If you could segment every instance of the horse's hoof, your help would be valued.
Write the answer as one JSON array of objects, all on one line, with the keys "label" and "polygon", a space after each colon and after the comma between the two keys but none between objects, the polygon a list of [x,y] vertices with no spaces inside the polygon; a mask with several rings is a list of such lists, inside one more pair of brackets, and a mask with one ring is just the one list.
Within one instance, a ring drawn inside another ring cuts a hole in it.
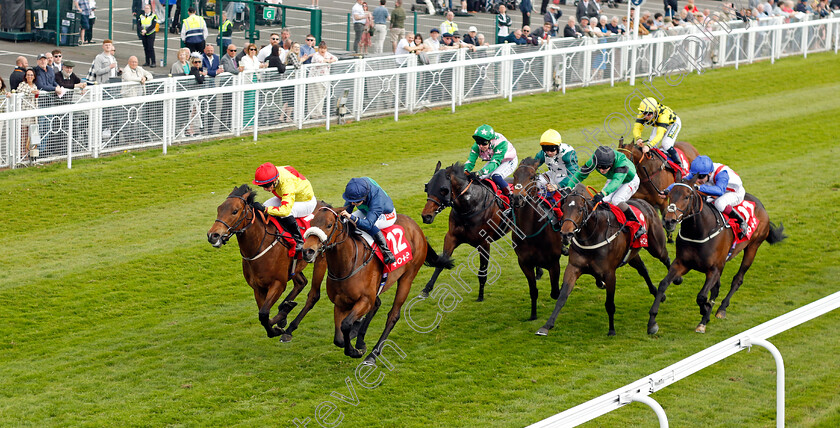
[{"label": "horse's hoof", "polygon": [[725,319],[726,317],[726,311],[724,310],[718,310],[716,313],[716,318],[721,319]]},{"label": "horse's hoof", "polygon": [[558,288],[556,291],[554,290],[551,291],[550,296],[553,300],[557,300],[558,299],[560,294],[560,290]]},{"label": "horse's hoof", "polygon": [[669,237],[667,240],[667,243],[670,244],[674,243],[674,242],[673,238]]},{"label": "horse's hoof", "polygon": [[543,269],[541,268],[537,268],[536,271],[535,278],[536,280],[540,280],[543,276]]},{"label": "horse's hoof", "polygon": [[674,279],[673,282],[675,285],[679,285],[683,282],[683,278],[682,277],[678,277]]},{"label": "horse's hoof", "polygon": [[367,366],[376,366],[375,360],[375,356],[372,354],[370,355],[364,359],[363,364]]},{"label": "horse's hoof", "polygon": [[609,330],[608,335],[609,336],[615,336],[616,334],[615,330]]},{"label": "horse's hoof", "polygon": [[484,301],[484,297],[483,296],[479,296],[476,301],[478,302],[482,302]]},{"label": "horse's hoof", "polygon": [[699,324],[695,330],[695,332],[700,333],[705,333],[706,331],[706,326],[703,324]]},{"label": "horse's hoof", "polygon": [[429,292],[428,292],[424,290],[420,293],[420,297],[424,299],[429,297]]},{"label": "horse's hoof", "polygon": [[565,247],[561,248],[561,255],[566,256],[570,255],[569,254],[569,249],[568,247]]},{"label": "horse's hoof", "polygon": [[288,334],[283,334],[282,336],[281,334],[279,341],[282,343],[287,343],[291,341],[292,339],[292,335]]},{"label": "horse's hoof", "polygon": [[596,282],[596,287],[603,290],[604,289],[606,288],[605,282],[598,280]]},{"label": "horse's hoof", "polygon": [[647,331],[649,335],[653,335],[658,333],[659,329],[659,327],[657,323],[656,323],[651,326],[649,326]]},{"label": "horse's hoof", "polygon": [[664,294],[663,294],[661,299],[660,302],[660,303],[664,303],[666,301],[666,297],[668,297]]},{"label": "horse's hoof", "polygon": [[536,335],[541,336],[547,336],[549,331],[547,328],[543,327],[541,327],[536,333]]},{"label": "horse's hoof", "polygon": [[287,320],[285,317],[277,322],[276,326],[280,328],[285,328],[287,324]]},{"label": "horse's hoof", "polygon": [[273,327],[270,332],[267,332],[267,337],[272,338],[285,334],[285,332],[282,328],[274,327]]},{"label": "horse's hoof", "polygon": [[364,355],[362,351],[359,350],[352,347],[348,347],[350,348],[345,348],[345,355],[350,357],[353,358],[360,358]]}]

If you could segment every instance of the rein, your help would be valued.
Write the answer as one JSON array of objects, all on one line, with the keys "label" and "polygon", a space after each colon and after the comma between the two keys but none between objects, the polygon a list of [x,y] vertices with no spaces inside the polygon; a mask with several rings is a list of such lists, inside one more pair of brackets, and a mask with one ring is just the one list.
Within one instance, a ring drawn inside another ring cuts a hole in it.
[{"label": "rein", "polygon": [[[486,193],[481,202],[478,206],[473,207],[473,209],[465,213],[460,212],[457,208],[453,200],[450,204],[453,208],[457,215],[462,218],[467,219],[474,217],[480,213],[485,212],[490,205],[487,200],[493,201],[496,199],[496,195],[494,193],[491,198],[487,198]],[[475,180],[470,179],[468,184],[458,195],[455,200],[462,197],[470,188],[474,181]],[[490,192],[490,189],[485,189],[489,192]],[[483,188],[480,185],[479,188]]]},{"label": "rein", "polygon": [[[563,219],[563,223],[567,222],[571,222],[575,228],[573,232],[572,242],[578,247],[585,250],[591,250],[599,248],[609,244],[617,238],[623,229],[619,228],[614,234],[595,244],[591,245],[584,245],[577,239],[577,235],[581,230],[590,220],[595,214],[600,203],[597,203],[590,211],[589,209],[586,216],[579,225],[572,219],[567,218]],[[568,196],[577,196],[584,202],[583,207],[578,209],[580,211],[587,209],[588,207],[587,201],[583,197],[583,196],[575,192]],[[609,230],[610,226],[609,218],[607,218],[607,231]]]},{"label": "rein", "polygon": [[[550,223],[546,216],[539,215],[542,217],[546,217],[541,227],[535,232],[522,238],[523,240],[535,237],[542,233]],[[537,173],[537,167],[529,165],[521,165],[520,168],[525,167],[531,169],[533,173],[529,181],[531,185],[535,184],[536,179],[539,175]],[[536,205],[544,205],[544,202],[540,198],[536,198],[526,191],[524,197],[536,203]],[[513,224],[516,224],[516,208],[512,212],[512,220]],[[522,184],[518,184],[513,187],[518,190],[522,188]],[[552,225],[552,229],[556,232],[560,230]],[[527,204],[532,206],[535,212],[534,204]],[[513,206],[513,201],[511,201],[511,206]]]},{"label": "rein", "polygon": [[[318,251],[320,253],[333,250],[348,239],[350,234],[344,221],[341,220],[337,212],[328,207],[322,207],[321,210],[326,210],[331,212],[336,218],[336,226],[328,236],[318,227],[311,227],[304,233],[304,240],[312,235],[318,237],[322,244]],[[349,274],[340,277],[335,275],[330,271],[328,271],[328,278],[335,281],[343,281],[348,279],[355,275],[371,262],[374,256],[375,252],[372,247],[366,247],[362,250],[369,253],[361,265],[352,270]],[[358,258],[358,245],[357,240],[351,239],[354,245],[354,256],[352,266],[356,265]],[[329,243],[333,238],[336,233],[344,235],[343,239],[337,242]],[[339,224],[341,224],[341,232],[339,233]]]},{"label": "rein", "polygon": [[[701,196],[697,190],[684,183],[676,183],[675,186],[682,186],[688,188],[691,192],[691,208],[688,216],[685,216],[686,212],[678,209],[673,203],[668,206],[667,211],[673,213],[680,212],[680,216],[676,221],[679,223],[697,216],[701,213],[705,204]],[[719,235],[725,229],[725,224],[719,214],[715,218],[717,229],[704,238],[700,239],[687,238],[682,233],[682,227],[678,233],[678,237],[686,241],[694,243],[702,244],[707,242]],[[695,204],[699,206],[699,208],[694,208]],[[694,223],[698,223],[696,219]]]}]

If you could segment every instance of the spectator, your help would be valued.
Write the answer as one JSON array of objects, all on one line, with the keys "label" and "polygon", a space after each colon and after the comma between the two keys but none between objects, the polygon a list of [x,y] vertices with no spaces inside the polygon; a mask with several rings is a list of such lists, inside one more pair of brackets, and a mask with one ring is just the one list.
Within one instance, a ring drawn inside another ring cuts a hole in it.
[{"label": "spectator", "polygon": [[208,76],[215,77],[219,74],[223,73],[224,69],[221,65],[219,56],[215,54],[215,46],[212,44],[207,44],[204,50],[204,54],[202,57],[202,65]]},{"label": "spectator", "polygon": [[62,63],[62,70],[55,74],[55,80],[57,85],[69,90],[78,89],[83,89],[86,87],[86,83],[82,82],[80,78],[73,72],[75,65],[72,61],[66,61]]},{"label": "spectator", "polygon": [[531,13],[533,10],[533,5],[531,0],[521,0],[519,7],[523,17],[522,22],[523,27],[530,26],[530,21]]},{"label": "spectator", "polygon": [[472,44],[468,44],[462,41],[460,33],[456,30],[452,35],[453,42],[453,46],[457,48],[467,48],[473,50],[474,50],[474,46]]},{"label": "spectator", "polygon": [[[328,52],[328,48],[326,42],[322,41],[318,46],[318,50],[312,59],[312,64],[317,64],[311,70],[311,76],[321,76],[328,75],[330,71],[330,64],[336,62],[337,58],[332,54]],[[311,118],[317,119],[324,117],[324,99],[327,83],[314,83],[310,92],[310,101],[309,105],[313,106]]]},{"label": "spectator", "polygon": [[363,31],[364,31],[367,15],[363,5],[363,0],[356,0],[356,2],[351,9],[351,19],[352,19],[355,36],[353,47],[354,52],[358,54],[362,50],[360,45]]},{"label": "spectator", "polygon": [[696,6],[694,2],[694,0],[687,0],[687,4],[683,8],[688,14],[693,16],[694,14],[699,12],[699,10]]},{"label": "spectator", "polygon": [[[200,101],[198,97],[192,97],[190,104],[190,112],[189,125],[186,130],[186,136],[191,137],[201,135],[202,122],[201,113]],[[207,75],[207,71],[202,69],[202,63],[201,54],[195,52],[191,54],[190,61],[190,68],[189,75],[194,76],[196,84],[201,85],[205,82],[205,76]]]},{"label": "spectator", "polygon": [[[11,96],[2,77],[0,77],[0,114],[6,113],[7,109],[7,103],[3,103],[3,99]],[[5,126],[0,126],[0,141],[6,141],[5,132]]]},{"label": "spectator", "polygon": [[534,37],[530,29],[530,26],[523,26],[521,30],[522,34],[522,36],[526,39],[527,43],[528,44],[537,46],[540,44],[538,38]]},{"label": "spectator", "polygon": [[617,35],[626,33],[625,32],[625,30],[620,27],[619,22],[619,18],[615,15],[605,27],[608,32]]},{"label": "spectator", "polygon": [[800,2],[795,6],[794,11],[809,14],[815,13],[811,7],[808,3],[807,0],[800,0]]},{"label": "spectator", "polygon": [[486,42],[485,37],[483,34],[479,33],[476,38],[476,41],[479,43],[475,46],[489,46],[489,44],[490,43]]},{"label": "spectator", "polygon": [[365,19],[364,30],[360,42],[360,53],[363,55],[367,55],[369,49],[372,45],[372,36],[374,32],[374,25],[373,16],[369,9],[368,4],[364,0],[362,4],[364,11],[365,15]]},{"label": "spectator", "polygon": [[442,37],[440,44],[440,50],[454,49],[458,48],[453,44],[453,38],[451,33],[444,33],[440,36]]},{"label": "spectator", "polygon": [[652,23],[651,15],[649,11],[645,11],[641,14],[640,29],[640,35],[641,33],[641,29],[643,26],[645,30],[649,33],[653,30],[650,24],[651,21]]},{"label": "spectator", "polygon": [[564,29],[563,37],[568,38],[579,38],[583,36],[577,29],[575,17],[569,17],[567,24]]},{"label": "spectator", "polygon": [[[549,5],[549,0],[541,0],[540,14],[545,15],[548,11],[553,3]],[[564,3],[565,5],[565,0]]]},{"label": "spectator", "polygon": [[270,55],[273,46],[283,46],[280,44],[281,40],[280,34],[276,33],[271,33],[270,38],[270,44],[262,48],[259,52],[257,56],[257,60],[262,63],[266,61],[266,58]]},{"label": "spectator", "polygon": [[63,69],[62,68],[63,55],[60,49],[54,49],[51,53],[53,57],[53,59],[52,66],[55,72],[59,72]]},{"label": "spectator", "polygon": [[285,64],[285,60],[287,55],[286,51],[282,49],[278,44],[272,47],[271,54],[267,57],[265,63],[267,64],[267,68],[276,68],[279,74],[285,73],[286,68]]},{"label": "spectator", "polygon": [[316,40],[312,34],[307,35],[305,40],[305,44],[300,46],[300,57],[299,57],[303,64],[307,64],[311,63],[312,58],[316,52],[315,44]]},{"label": "spectator", "polygon": [[51,52],[46,52],[44,55],[46,56],[47,62],[47,67],[51,69],[53,68],[54,60],[53,56]]},{"label": "spectator", "polygon": [[144,65],[150,67],[156,67],[156,62],[154,46],[156,34],[159,27],[159,22],[157,16],[152,12],[150,3],[143,6],[143,12],[137,18],[138,34],[143,46],[145,59]]},{"label": "spectator", "polygon": [[93,44],[93,30],[96,19],[95,13],[97,9],[95,0],[89,0],[90,12],[88,19],[88,26],[87,30],[82,38],[80,33],[80,39],[83,38],[85,44]]},{"label": "spectator", "polygon": [[[35,83],[35,70],[28,67],[25,71],[23,80],[16,89],[17,93],[22,97],[21,110],[33,110],[38,108],[38,97],[40,92]],[[31,145],[29,132],[31,127],[36,124],[36,117],[28,117],[21,120],[21,154],[24,159],[34,162],[37,155],[37,150],[30,151],[35,148]]]},{"label": "spectator", "polygon": [[153,78],[152,74],[147,71],[140,66],[138,58],[135,55],[128,58],[128,65],[123,69],[122,76],[122,82],[136,82],[140,85],[127,85],[122,87],[122,97],[130,97],[143,95],[145,92],[144,84]]},{"label": "spectator", "polygon": [[[289,29],[287,28],[283,28],[280,32],[281,45],[284,49],[288,50],[293,42],[291,38],[291,34]],[[288,43],[288,47],[287,48],[286,43]]]},{"label": "spectator", "polygon": [[37,66],[35,69],[36,81],[36,85],[39,90],[51,92],[55,91],[57,96],[62,96],[64,92],[64,88],[56,85],[55,74],[52,68],[48,64],[48,59],[46,54],[39,54],[37,58]]},{"label": "spectator", "polygon": [[173,63],[170,69],[170,75],[175,76],[183,76],[189,74],[190,70],[190,65],[188,61],[190,57],[190,52],[188,48],[180,48],[177,54],[177,61]]},{"label": "spectator", "polygon": [[497,38],[496,43],[503,43],[505,39],[510,33],[510,28],[512,24],[512,19],[506,13],[507,10],[505,5],[503,4],[499,6],[499,13],[496,19],[496,24],[498,28]]},{"label": "spectator", "polygon": [[579,24],[576,29],[577,29],[579,33],[581,33],[583,37],[591,37],[589,19],[587,16],[583,16],[585,17],[582,17]]},{"label": "spectator", "polygon": [[222,11],[222,15],[221,24],[219,28],[221,40],[221,46],[222,50],[226,52],[226,47],[232,44],[233,24],[229,18],[226,11]]},{"label": "spectator", "polygon": [[[395,51],[395,55],[406,55],[413,52],[422,50],[424,46],[419,46],[415,44],[415,35],[411,33],[407,33],[404,39],[399,42],[397,46],[397,50]],[[399,60],[401,64],[405,62],[404,58],[403,60]]]},{"label": "spectator", "polygon": [[458,25],[454,21],[454,14],[452,11],[448,11],[445,16],[447,18],[440,24],[440,29],[443,33],[447,33],[454,34],[454,32],[458,30]]},{"label": "spectator", "polygon": [[758,4],[756,8],[756,11],[755,16],[758,18],[765,18],[769,17],[769,13],[768,15],[764,10],[765,4]]},{"label": "spectator", "polygon": [[181,38],[184,42],[185,46],[192,52],[203,52],[208,34],[206,23],[203,17],[196,15],[196,9],[191,7],[187,10],[189,15],[183,22],[181,30]]},{"label": "spectator", "polygon": [[286,58],[286,62],[285,64],[287,68],[291,66],[295,70],[299,70],[302,66],[303,62],[301,60],[301,45],[297,42],[293,43],[289,52]]},{"label": "spectator", "polygon": [[383,51],[387,33],[387,26],[390,16],[389,12],[385,6],[387,0],[379,0],[380,6],[374,9],[373,13],[374,25],[374,36],[373,45],[375,54],[381,54]]},{"label": "spectator", "polygon": [[519,45],[523,45],[528,44],[528,40],[523,34],[522,29],[516,28],[513,33],[505,37],[504,41],[508,43]]},{"label": "spectator", "polygon": [[468,29],[468,33],[465,35],[463,39],[464,43],[466,43],[474,46],[478,46],[477,39],[476,41],[477,35],[477,28],[474,26],[470,26]]},{"label": "spectator", "polygon": [[18,56],[16,60],[16,66],[10,76],[9,81],[9,90],[16,90],[17,86],[22,82],[23,82],[26,71],[28,67],[28,60],[23,56]]},{"label": "spectator", "polygon": [[395,0],[395,8],[391,11],[390,32],[390,39],[392,43],[392,50],[396,52],[396,47],[399,41],[401,41],[405,36],[405,23],[406,15],[405,11],[402,7],[402,0]]},{"label": "spectator", "polygon": [[819,16],[820,18],[824,18],[828,17],[831,13],[831,9],[829,5],[829,0],[820,0],[816,7],[815,14]]},{"label": "spectator", "polygon": [[582,22],[582,18],[585,16],[589,18],[599,16],[599,6],[595,2],[595,0],[580,0],[577,5],[576,10],[576,15],[575,15],[577,22]]},{"label": "spectator", "polygon": [[230,73],[234,75],[238,74],[245,68],[239,64],[236,58],[236,46],[232,44],[227,46],[225,56],[224,54],[220,60],[220,64],[224,71]]},{"label": "spectator", "polygon": [[90,5],[89,0],[74,0],[74,9],[78,11],[80,15],[80,27],[79,44],[84,44],[85,40],[86,31],[90,30],[91,26],[89,20],[91,13],[91,9]]},{"label": "spectator", "polygon": [[425,39],[423,43],[425,46],[424,51],[429,52],[434,52],[440,50],[441,43],[439,39],[440,33],[438,29],[434,28],[430,30],[429,38]]},{"label": "spectator", "polygon": [[667,21],[673,20],[677,14],[679,8],[677,0],[664,0],[664,15]]},{"label": "spectator", "polygon": [[665,25],[664,19],[664,15],[661,13],[657,12],[654,16],[654,21],[652,27],[654,30],[658,30],[663,28]]},{"label": "spectator", "polygon": [[536,38],[541,43],[546,43],[550,37],[556,37],[556,33],[551,22],[544,22],[542,27],[537,29],[532,33],[532,37]]},{"label": "spectator", "polygon": [[551,23],[552,27],[552,32],[556,33],[560,30],[559,23],[563,13],[559,6],[554,4],[548,6],[549,10],[544,15],[544,22]]}]

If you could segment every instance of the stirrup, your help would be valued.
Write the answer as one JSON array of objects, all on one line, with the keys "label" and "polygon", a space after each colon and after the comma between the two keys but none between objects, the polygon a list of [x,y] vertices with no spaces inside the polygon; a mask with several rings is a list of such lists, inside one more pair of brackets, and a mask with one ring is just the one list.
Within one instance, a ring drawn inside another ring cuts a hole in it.
[{"label": "stirrup", "polygon": [[640,227],[636,232],[634,236],[633,241],[636,241],[640,239],[643,235],[647,233],[647,231],[645,227],[644,226],[640,226]]}]

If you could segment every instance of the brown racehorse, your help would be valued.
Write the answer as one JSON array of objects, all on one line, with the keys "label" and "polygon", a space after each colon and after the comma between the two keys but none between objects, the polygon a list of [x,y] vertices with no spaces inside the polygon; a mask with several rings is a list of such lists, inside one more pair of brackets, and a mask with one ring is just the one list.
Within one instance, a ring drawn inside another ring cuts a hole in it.
[{"label": "brown racehorse", "polygon": [[[490,254],[490,244],[506,235],[510,229],[510,223],[504,219],[499,201],[493,190],[481,183],[478,178],[465,172],[462,164],[457,163],[443,170],[439,161],[432,178],[426,185],[427,201],[422,212],[422,219],[425,224],[431,224],[434,220],[435,216],[447,207],[452,207],[449,217],[449,228],[444,239],[443,255],[450,257],[458,246],[465,243],[479,250],[479,268],[477,273],[479,284],[478,302],[483,300]],[[430,293],[443,268],[437,268],[422,292],[425,297]]]},{"label": "brown racehorse", "polygon": [[[593,276],[599,285],[603,285],[607,292],[605,306],[609,320],[609,336],[615,335],[614,320],[615,307],[616,269],[626,263],[635,268],[644,279],[651,294],[656,296],[656,292],[645,265],[639,254],[640,248],[630,248],[633,233],[628,228],[621,225],[606,204],[602,203],[595,204],[585,186],[578,184],[573,190],[565,195],[562,200],[563,215],[561,229],[565,241],[571,241],[569,252],[569,262],[566,268],[560,293],[554,310],[544,326],[535,334],[544,336],[554,326],[556,319],[580,276],[585,273]],[[647,220],[648,245],[646,250],[666,267],[670,267],[670,259],[668,255],[664,230],[653,207],[645,201],[631,198],[627,203],[639,209]]]},{"label": "brown racehorse", "polygon": [[550,297],[556,300],[560,293],[559,283],[561,271],[559,260],[561,256],[566,254],[559,229],[550,224],[550,219],[553,214],[549,207],[541,203],[537,196],[538,188],[536,184],[538,161],[529,157],[522,161],[514,173],[514,186],[511,201],[514,210],[515,228],[512,237],[520,268],[528,281],[531,303],[531,312],[529,320],[537,319],[536,307],[538,295],[536,269],[541,267],[548,270],[551,287]]},{"label": "brown racehorse", "polygon": [[[438,256],[431,247],[419,226],[409,217],[398,213],[396,224],[402,226],[406,234],[395,241],[409,244],[412,252],[412,260],[388,274],[386,281],[380,290],[380,284],[385,266],[374,254],[370,246],[356,233],[354,222],[340,219],[343,208],[324,207],[317,210],[309,228],[304,234],[305,240],[303,253],[306,260],[314,260],[323,252],[328,266],[327,295],[334,304],[335,345],[344,348],[345,355],[358,359],[366,352],[365,337],[368,326],[382,303],[378,295],[397,283],[394,303],[389,313],[384,330],[377,344],[365,360],[365,364],[374,364],[382,349],[383,344],[399,318],[401,308],[409,293],[413,281],[424,263],[434,267],[452,268],[453,264],[446,255]],[[351,339],[356,336],[356,347],[352,346]]]},{"label": "brown racehorse", "polygon": [[[244,276],[247,283],[252,287],[259,310],[259,319],[269,337],[281,336],[281,341],[286,342],[292,339],[291,333],[298,327],[300,322],[320,297],[320,287],[327,266],[323,257],[314,263],[312,284],[304,307],[284,332],[286,317],[296,304],[294,300],[308,282],[302,271],[307,263],[301,260],[296,263],[288,257],[288,248],[274,224],[259,216],[252,207],[257,192],[243,185],[234,190],[217,209],[217,218],[207,234],[208,241],[217,249],[226,243],[234,234],[239,244]],[[278,314],[273,318],[269,318],[271,309],[285,290],[289,278],[295,285],[278,309]],[[293,266],[294,274],[290,275]]]},{"label": "brown racehorse", "polygon": [[[640,181],[640,186],[632,198],[643,199],[658,210],[664,219],[667,203],[665,198],[661,196],[666,188],[682,178],[679,173],[674,171],[665,158],[653,150],[645,154],[639,146],[632,143],[623,144],[623,137],[619,140],[618,147],[635,165]],[[688,159],[689,165],[700,153],[688,142],[676,142],[675,147],[683,152]],[[672,232],[667,231],[668,243],[673,243]]]},{"label": "brown racehorse", "polygon": [[[673,279],[684,275],[691,269],[704,273],[706,277],[705,283],[697,297],[697,302],[702,318],[695,331],[701,333],[705,333],[705,328],[710,319],[710,314],[720,290],[720,278],[726,263],[743,250],[744,254],[739,270],[733,278],[729,292],[719,307],[715,317],[724,318],[731,298],[743,282],[744,276],[753,262],[759,247],[765,240],[772,245],[785,239],[781,222],[778,228],[769,221],[769,215],[761,202],[751,194],[746,193],[745,200],[755,202],[755,214],[759,224],[749,240],[733,246],[735,236],[724,220],[722,214],[712,205],[705,201],[706,197],[693,187],[696,177],[689,181],[678,183],[673,187],[668,196],[670,201],[665,218],[665,227],[673,231],[677,223],[682,223],[676,242],[676,257],[666,276],[659,284],[657,298],[650,310],[648,334],[658,333],[659,327],[656,321],[660,299]],[[711,292],[710,300],[706,296]]]}]

